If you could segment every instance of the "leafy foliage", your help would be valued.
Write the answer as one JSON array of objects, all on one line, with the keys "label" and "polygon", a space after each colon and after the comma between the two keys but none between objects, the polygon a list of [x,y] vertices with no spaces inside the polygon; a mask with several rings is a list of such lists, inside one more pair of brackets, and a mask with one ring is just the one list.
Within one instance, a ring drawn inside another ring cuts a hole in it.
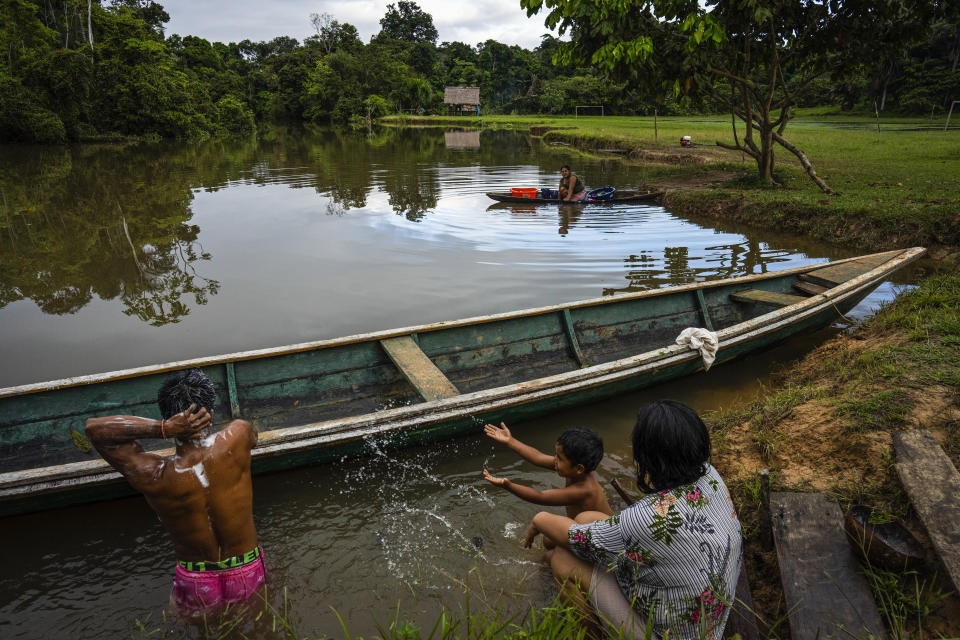
[{"label": "leafy foliage", "polygon": [[[145,148],[125,153],[125,172],[115,172],[116,153],[108,148],[64,150],[25,147],[17,150],[21,160],[14,175],[0,175],[0,190],[4,195],[4,208],[0,220],[3,240],[0,252],[1,307],[21,299],[31,299],[46,313],[59,315],[75,313],[94,298],[122,300],[124,313],[156,326],[178,322],[190,312],[190,304],[202,305],[219,290],[219,282],[203,277],[196,267],[212,257],[199,246],[199,226],[188,224],[192,191],[180,176],[183,167],[171,167]],[[113,176],[107,184],[97,178],[104,175]],[[172,212],[158,217],[157,211]]]},{"label": "leafy foliage", "polygon": [[[659,114],[730,110],[750,125],[734,146],[755,158],[761,177],[772,182],[774,144],[798,153],[781,136],[795,106],[829,104],[862,109],[872,101],[900,112],[942,113],[959,94],[960,4],[937,0],[788,0],[712,1],[704,4],[678,0],[521,0],[529,13],[547,9],[546,24],[572,36],[570,43],[547,34],[533,51],[489,39],[474,46],[461,42],[438,42],[432,16],[410,0],[388,5],[377,36],[364,45],[355,27],[326,12],[308,16],[315,33],[301,42],[284,35],[269,41],[211,42],[193,35],[163,34],[169,16],[161,5],[147,0],[67,0],[55,11],[39,0],[5,0],[0,9],[0,140],[52,143],[124,136],[167,137],[199,141],[212,136],[246,134],[262,121],[354,122],[390,112],[445,113],[444,86],[480,86],[483,113],[572,113],[577,104],[603,104],[605,115]],[[365,101],[373,94],[387,102],[370,111]]]},{"label": "leafy foliage", "polygon": [[438,37],[438,33],[433,23],[432,16],[424,11],[414,2],[406,0],[399,0],[396,5],[392,4],[387,5],[385,16],[380,21],[382,30],[380,35],[386,37],[413,43],[426,43],[435,44]]},{"label": "leafy foliage", "polygon": [[813,180],[827,193],[833,192],[816,174],[803,152],[782,137],[793,109],[818,79],[827,75],[833,80],[842,80],[876,58],[876,51],[899,46],[923,35],[942,6],[940,0],[768,0],[691,2],[686,0],[520,0],[530,16],[546,8],[546,25],[571,34],[571,41],[560,45],[553,60],[568,64],[591,63],[646,90],[685,95],[701,103],[708,99],[745,123],[745,138],[723,146],[744,152],[756,161],[760,178],[772,184],[775,143],[796,155]]}]

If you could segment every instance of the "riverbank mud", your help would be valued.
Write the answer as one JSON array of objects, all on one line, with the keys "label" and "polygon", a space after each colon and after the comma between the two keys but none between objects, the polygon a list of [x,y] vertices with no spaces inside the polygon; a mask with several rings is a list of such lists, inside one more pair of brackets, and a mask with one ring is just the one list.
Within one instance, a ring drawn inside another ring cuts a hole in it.
[{"label": "riverbank mud", "polygon": [[[732,488],[745,529],[745,561],[756,608],[768,625],[786,615],[775,552],[763,548],[759,531],[759,481],[761,469],[769,469],[773,491],[821,492],[838,501],[844,510],[854,503],[873,507],[884,521],[901,521],[923,544],[928,556],[924,567],[915,571],[887,572],[873,568],[875,595],[892,637],[924,637],[956,637],[960,627],[960,599],[940,566],[925,531],[904,492],[894,467],[893,435],[900,430],[924,429],[932,433],[956,466],[960,465],[960,378],[956,366],[960,352],[957,331],[960,315],[960,276],[933,276],[880,311],[876,317],[851,334],[838,336],[782,370],[769,394],[762,400],[732,414],[708,416],[715,440],[714,463]],[[785,629],[773,633],[782,638]]]},{"label": "riverbank mud", "polygon": [[858,247],[866,251],[878,251],[917,246],[925,246],[931,258],[957,267],[960,248],[960,212],[950,226],[933,226],[914,221],[891,218],[882,224],[863,216],[843,211],[835,211],[830,208],[831,200],[826,198],[815,206],[798,203],[793,205],[780,203],[774,204],[752,201],[748,196],[728,189],[715,181],[705,189],[695,180],[688,180],[671,189],[669,180],[658,182],[652,188],[667,188],[664,204],[669,210],[680,215],[736,222],[801,234],[826,242]]}]

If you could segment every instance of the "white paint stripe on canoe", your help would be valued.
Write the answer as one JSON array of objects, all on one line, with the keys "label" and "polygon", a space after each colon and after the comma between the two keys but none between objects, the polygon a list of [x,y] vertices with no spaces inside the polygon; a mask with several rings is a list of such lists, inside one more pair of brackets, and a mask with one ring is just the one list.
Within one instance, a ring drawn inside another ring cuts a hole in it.
[{"label": "white paint stripe on canoe", "polygon": [[[428,424],[449,419],[448,411],[453,411],[453,415],[461,414],[468,410],[481,411],[500,396],[513,396],[532,389],[546,389],[559,386],[565,392],[572,390],[565,387],[569,384],[587,383],[592,379],[600,380],[599,384],[606,383],[605,374],[621,372],[617,380],[644,372],[645,365],[667,366],[674,363],[670,356],[680,355],[679,360],[694,359],[695,353],[677,345],[671,346],[615,361],[535,380],[458,396],[450,399],[423,403],[360,416],[280,429],[261,434],[261,443],[279,444],[289,442],[298,442],[319,430],[332,435],[367,426],[372,427],[389,424],[407,425],[411,420],[417,424]],[[720,332],[721,349],[778,329],[816,314],[856,294],[863,288],[878,284],[887,274],[903,265],[887,263],[840,286],[791,306],[768,313]],[[64,471],[88,473],[107,464],[102,461],[87,461],[60,466]],[[0,487],[18,475],[40,470],[30,470],[0,475]],[[439,419],[425,421],[422,415],[432,413],[438,415]],[[791,310],[809,307],[804,313],[791,313]],[[170,455],[173,449],[156,452],[160,455]],[[597,384],[584,384],[583,388],[589,388]],[[507,407],[521,403],[512,401]],[[904,260],[917,257],[904,256]],[[59,467],[46,467],[51,471]],[[447,411],[438,411],[441,407]]]},{"label": "white paint stripe on canoe", "polygon": [[[534,380],[439,400],[352,417],[265,432],[260,435],[260,442],[253,452],[254,457],[266,457],[359,439],[371,435],[385,435],[437,424],[473,413],[489,413],[626,379],[664,367],[699,358],[699,354],[679,345],[670,346],[614,361]],[[904,251],[901,255],[843,284],[790,306],[775,310],[718,332],[720,351],[800,322],[857,295],[863,290],[880,284],[889,274],[921,256],[926,251],[921,248]],[[64,487],[93,485],[123,480],[103,459],[0,474],[0,502],[18,496],[46,493]],[[173,448],[155,452],[162,456],[174,454]]]}]

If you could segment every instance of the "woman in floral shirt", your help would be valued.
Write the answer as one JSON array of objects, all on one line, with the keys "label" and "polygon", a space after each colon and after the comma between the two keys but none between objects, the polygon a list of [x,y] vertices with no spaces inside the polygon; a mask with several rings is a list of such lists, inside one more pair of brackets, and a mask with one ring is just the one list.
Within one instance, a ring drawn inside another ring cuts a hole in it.
[{"label": "woman in floral shirt", "polygon": [[638,473],[638,487],[648,494],[620,513],[609,517],[601,513],[583,512],[575,520],[547,512],[537,513],[528,531],[525,546],[529,546],[539,533],[557,545],[548,555],[555,576],[573,602],[585,610],[599,615],[602,622],[621,630],[628,637],[643,638],[649,625],[654,638],[719,640],[731,608],[741,565],[741,530],[727,488],[715,469],[709,464],[710,442],[706,427],[694,411],[680,402],[658,401],[642,408],[632,435],[634,456]]}]

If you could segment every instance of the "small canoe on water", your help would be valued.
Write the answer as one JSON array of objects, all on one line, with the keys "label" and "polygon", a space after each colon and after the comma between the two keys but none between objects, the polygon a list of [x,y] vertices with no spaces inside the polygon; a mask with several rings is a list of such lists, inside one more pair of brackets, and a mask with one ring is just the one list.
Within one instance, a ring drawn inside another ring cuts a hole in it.
[{"label": "small canoe on water", "polygon": [[665,192],[661,191],[641,192],[637,191],[617,190],[611,200],[593,201],[576,201],[566,202],[556,198],[528,198],[515,196],[508,192],[487,192],[487,196],[500,202],[534,205],[549,204],[569,204],[573,205],[590,204],[621,204],[651,202],[660,202]]},{"label": "small canoe on water", "polygon": [[[515,421],[702,371],[700,354],[674,342],[686,327],[703,327],[718,333],[719,346],[714,367],[802,332],[822,328],[855,305],[896,270],[924,255],[924,248],[912,248],[774,272],[580,301],[557,305],[267,349],[190,360],[0,389],[0,516],[110,498],[132,493],[130,486],[100,458],[83,435],[87,417],[122,413],[158,418],[156,390],[170,371],[199,366],[214,382],[220,395],[214,413],[219,423],[241,416],[257,427],[261,438],[252,455],[255,474],[367,454],[371,447],[397,447],[477,432],[485,422]],[[150,439],[143,444],[159,453],[170,453],[169,444]]]}]

